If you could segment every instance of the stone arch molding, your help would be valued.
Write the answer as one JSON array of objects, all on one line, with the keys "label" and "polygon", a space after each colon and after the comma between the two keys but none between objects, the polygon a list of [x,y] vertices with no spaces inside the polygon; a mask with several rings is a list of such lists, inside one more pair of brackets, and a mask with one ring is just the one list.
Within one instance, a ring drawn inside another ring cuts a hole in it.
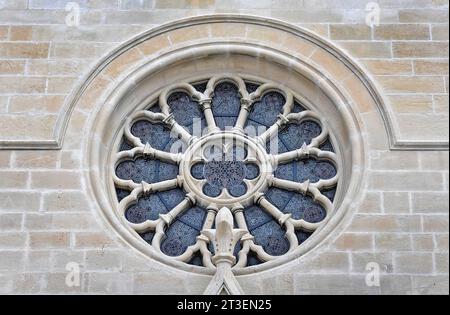
[{"label": "stone arch molding", "polygon": [[192,54],[199,50],[198,44],[203,43],[212,50],[220,44],[224,50],[237,48],[239,44],[251,44],[255,47],[270,48],[273,54],[284,53],[286,58],[298,58],[303,63],[320,69],[324,80],[333,80],[341,92],[345,91],[355,103],[361,113],[367,113],[375,109],[382,120],[387,138],[387,148],[394,150],[448,150],[448,142],[434,141],[420,141],[402,140],[392,111],[368,73],[352,58],[327,40],[307,30],[276,20],[252,16],[234,15],[210,15],[189,18],[169,23],[142,33],[119,46],[102,58],[99,62],[80,82],[67,99],[54,126],[53,139],[39,140],[17,140],[0,141],[0,149],[62,149],[69,122],[75,109],[86,97],[100,96],[101,88],[106,88],[105,80],[115,81],[137,64],[147,63],[168,52],[178,50],[185,44],[193,47]]}]

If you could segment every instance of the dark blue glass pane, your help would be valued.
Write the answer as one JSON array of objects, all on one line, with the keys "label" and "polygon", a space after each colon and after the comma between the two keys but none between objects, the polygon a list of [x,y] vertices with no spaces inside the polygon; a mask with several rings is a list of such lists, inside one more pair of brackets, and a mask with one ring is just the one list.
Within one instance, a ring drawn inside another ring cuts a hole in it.
[{"label": "dark blue glass pane", "polygon": [[274,188],[273,187],[268,190],[266,194],[266,198],[274,205],[279,209],[283,209],[286,206],[293,194],[293,192],[290,192],[282,189]]},{"label": "dark blue glass pane", "polygon": [[271,221],[259,227],[258,227],[251,231],[252,235],[256,238],[254,240],[257,245],[261,245],[264,249],[269,255],[277,256],[285,254],[289,249],[290,244],[288,240],[285,235],[285,231],[274,221]]},{"label": "dark blue glass pane", "polygon": [[295,100],[294,105],[291,112],[294,113],[298,113],[306,110],[306,108],[302,105],[296,101]]},{"label": "dark blue glass pane", "polygon": [[260,85],[258,84],[247,82],[246,83],[246,88],[248,93],[250,94],[256,91]]},{"label": "dark blue glass pane", "polygon": [[335,151],[331,142],[328,138],[320,147],[320,149],[324,151],[335,152]]},{"label": "dark blue glass pane", "polygon": [[288,163],[290,164],[285,164],[279,165],[276,169],[274,173],[274,176],[281,179],[293,181],[296,176],[296,164],[294,163]]},{"label": "dark blue glass pane", "polygon": [[203,82],[201,83],[193,84],[194,88],[199,92],[204,93],[207,87],[207,82]]},{"label": "dark blue glass pane", "polygon": [[136,183],[140,183],[144,181],[148,183],[153,183],[157,182],[176,178],[178,174],[178,166],[171,164],[162,162],[158,160],[149,160],[142,158],[138,158],[134,161],[126,161],[122,162],[117,166],[116,171],[117,176],[122,179],[126,180],[130,180],[130,179]]},{"label": "dark blue glass pane", "polygon": [[164,204],[168,210],[171,210],[179,204],[185,199],[186,195],[186,193],[180,188],[175,188],[177,189],[172,189],[167,191],[159,192],[157,194],[160,199]]},{"label": "dark blue glass pane", "polygon": [[[189,95],[183,92],[175,92],[169,96],[167,102],[170,108],[175,120],[182,126],[188,129],[192,134],[192,127],[196,119],[198,124],[204,117],[203,112],[198,103],[192,99]],[[201,130],[205,127],[203,123]]]},{"label": "dark blue glass pane", "polygon": [[151,244],[154,236],[154,232],[147,232],[139,235],[149,244]]},{"label": "dark blue glass pane", "polygon": [[[166,236],[161,245],[162,252],[170,256],[178,256],[185,252],[188,247],[196,243],[196,238],[200,233],[205,215],[205,210],[197,207],[195,207],[185,211],[182,216],[181,216],[169,226],[165,232]],[[196,225],[191,225],[194,221]]]},{"label": "dark blue glass pane", "polygon": [[192,258],[188,263],[188,264],[198,266],[203,267],[202,258],[202,257],[201,253],[198,252],[194,254]]},{"label": "dark blue glass pane", "polygon": [[119,202],[130,194],[131,193],[127,190],[121,189],[116,187],[116,194]]},{"label": "dark blue glass pane", "polygon": [[245,183],[240,183],[242,184],[231,186],[233,187],[228,188],[229,193],[234,197],[239,197],[244,195],[247,191],[247,187]]},{"label": "dark blue glass pane", "polygon": [[322,191],[322,194],[326,196],[331,202],[333,202],[335,197],[336,191],[337,188],[335,187],[336,188],[329,189]]},{"label": "dark blue glass pane", "polygon": [[194,178],[199,179],[203,179],[204,177],[204,163],[195,163],[191,168],[191,174]]},{"label": "dark blue glass pane", "polygon": [[308,222],[312,223],[316,223],[321,221],[326,217],[326,213],[322,206],[314,201],[311,197],[296,193],[293,193],[292,197],[284,208],[280,209],[285,213],[291,213],[293,218],[297,220],[302,219]]},{"label": "dark blue glass pane", "polygon": [[249,207],[244,210],[244,214],[249,231],[251,231],[256,228],[272,220],[272,217],[268,214],[261,208],[258,206],[254,205]]},{"label": "dark blue glass pane", "polygon": [[299,182],[303,182],[309,180],[314,183],[322,179],[330,179],[336,176],[337,172],[333,164],[325,161],[319,161],[312,159],[306,159],[294,162],[288,164],[280,165],[278,167],[275,171],[275,176],[278,178]]},{"label": "dark blue glass pane", "polygon": [[212,100],[212,110],[214,115],[216,119],[216,123],[218,127],[224,130],[228,127],[232,127],[235,125],[236,119],[239,114],[241,106],[240,101],[240,97],[238,89],[234,84],[228,82],[224,82],[217,85],[214,92],[214,96]]},{"label": "dark blue glass pane", "polygon": [[259,167],[255,164],[251,163],[247,163],[249,164],[246,164],[246,173],[245,178],[248,179],[254,179],[258,177],[259,175]]},{"label": "dark blue glass pane", "polygon": [[247,257],[247,267],[261,264],[264,262],[260,260],[254,252],[250,251]]},{"label": "dark blue glass pane", "polygon": [[170,131],[161,124],[153,124],[147,121],[142,120],[136,122],[131,128],[131,133],[135,136],[139,138],[143,144],[149,143],[151,147],[160,150],[165,150],[169,141],[178,140],[171,137]]},{"label": "dark blue glass pane", "polygon": [[239,161],[213,161],[205,163],[204,174],[206,179],[208,183],[216,187],[221,188],[231,188],[242,183],[242,182],[245,177],[245,173],[246,171],[244,163]]},{"label": "dark blue glass pane", "polygon": [[129,207],[125,212],[125,216],[128,221],[132,223],[140,223],[144,222],[148,220],[155,220],[159,218],[159,214],[166,213],[167,209],[156,194],[150,194],[152,195],[140,197],[137,203]]},{"label": "dark blue glass pane", "polygon": [[278,118],[277,116],[283,111],[283,107],[285,103],[285,99],[283,95],[277,92],[270,92],[262,97],[261,101],[255,102],[252,107],[249,117],[252,120],[269,127],[275,123]]},{"label": "dark blue glass pane", "polygon": [[299,245],[301,244],[313,234],[310,232],[306,232],[301,230],[297,230],[296,233],[296,234],[298,241]]},{"label": "dark blue glass pane", "polygon": [[123,138],[120,145],[119,150],[119,152],[123,151],[127,151],[132,149],[133,147],[133,146],[129,144],[125,138]]},{"label": "dark blue glass pane", "polygon": [[181,214],[178,218],[178,220],[198,230],[201,230],[203,226],[203,222],[205,218],[206,213],[205,209],[204,209],[200,207],[193,207]]},{"label": "dark blue glass pane", "polygon": [[156,104],[155,104],[148,109],[150,111],[156,113],[161,113],[161,109],[158,103]]},{"label": "dark blue glass pane", "polygon": [[188,247],[195,244],[196,238],[200,233],[199,231],[177,220],[166,230],[166,237],[163,241],[161,245],[161,249],[163,253],[169,256],[178,256],[184,253]]},{"label": "dark blue glass pane", "polygon": [[221,193],[222,189],[212,185],[208,183],[206,183],[203,187],[203,193],[208,196],[211,197],[218,197]]},{"label": "dark blue glass pane", "polygon": [[300,124],[289,124],[284,128],[280,131],[279,136],[282,143],[286,146],[288,150],[293,150],[301,148],[304,143],[309,144],[312,139],[320,135],[321,131],[321,127],[316,123],[312,121],[307,121]]},{"label": "dark blue glass pane", "polygon": [[255,121],[248,119],[246,123],[246,125],[244,129],[246,134],[251,137],[255,137],[259,136],[264,133],[267,129],[268,128],[264,125]]}]

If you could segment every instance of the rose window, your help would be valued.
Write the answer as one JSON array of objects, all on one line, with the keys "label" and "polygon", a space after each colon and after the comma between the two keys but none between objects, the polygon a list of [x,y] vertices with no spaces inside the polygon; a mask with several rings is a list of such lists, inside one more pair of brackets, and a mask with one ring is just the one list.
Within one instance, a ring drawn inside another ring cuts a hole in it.
[{"label": "rose window", "polygon": [[124,126],[121,145],[115,159],[114,183],[119,204],[118,211],[124,222],[140,235],[144,242],[160,253],[185,263],[205,267],[215,267],[213,258],[216,248],[210,232],[216,229],[216,217],[221,209],[226,208],[232,214],[234,227],[242,232],[232,250],[234,268],[242,268],[267,262],[296,249],[328,221],[334,210],[333,204],[339,177],[338,156],[334,151],[335,144],[323,118],[281,85],[247,80],[238,76],[226,75],[214,77],[204,81],[175,84],[160,92],[158,100],[131,115]]}]

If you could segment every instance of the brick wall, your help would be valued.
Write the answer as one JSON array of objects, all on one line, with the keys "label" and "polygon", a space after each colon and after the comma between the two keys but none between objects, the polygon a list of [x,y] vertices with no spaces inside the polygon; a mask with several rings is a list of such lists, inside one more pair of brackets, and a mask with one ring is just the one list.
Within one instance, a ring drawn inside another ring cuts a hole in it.
[{"label": "brick wall", "polygon": [[[234,0],[78,0],[81,10],[81,23],[78,28],[65,25],[67,0],[0,0],[0,140],[52,140],[56,121],[70,92],[99,58],[121,42],[140,32],[165,22],[184,17],[212,13],[243,13],[276,18],[311,30],[329,39],[363,64],[389,102],[401,139],[408,140],[448,141],[448,0],[378,0],[381,10],[381,25],[373,28],[365,26],[366,0],[264,0],[256,1]],[[93,209],[84,185],[79,141],[84,136],[68,133],[64,150],[29,151],[25,150],[0,150],[0,293],[57,293],[61,292],[126,293],[202,293],[209,278],[164,268],[131,250],[104,223],[97,211]],[[367,188],[363,204],[347,226],[307,259],[256,277],[245,276],[238,278],[247,293],[364,293],[373,294],[448,293],[449,205],[449,151],[370,151]],[[366,266],[370,261],[380,263],[383,275],[380,288],[365,286]],[[65,283],[68,261],[79,262],[81,271],[81,287],[68,287]],[[77,112],[73,120],[81,126],[89,113]]]}]

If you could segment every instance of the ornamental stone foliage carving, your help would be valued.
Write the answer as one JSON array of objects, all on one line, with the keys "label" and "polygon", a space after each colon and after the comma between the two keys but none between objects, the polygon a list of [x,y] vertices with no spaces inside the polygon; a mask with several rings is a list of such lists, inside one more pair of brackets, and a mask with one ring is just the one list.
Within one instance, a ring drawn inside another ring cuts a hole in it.
[{"label": "ornamental stone foliage carving", "polygon": [[126,120],[119,150],[115,157],[113,178],[118,200],[118,211],[124,222],[158,252],[180,262],[215,269],[216,275],[206,292],[240,293],[239,284],[234,280],[232,270],[239,269],[273,260],[294,250],[330,218],[334,209],[333,202],[339,177],[339,162],[330,139],[325,119],[304,105],[284,86],[268,82],[254,82],[232,74],[214,76],[207,81],[175,84],[161,91],[157,100],[145,109],[136,111]]}]

